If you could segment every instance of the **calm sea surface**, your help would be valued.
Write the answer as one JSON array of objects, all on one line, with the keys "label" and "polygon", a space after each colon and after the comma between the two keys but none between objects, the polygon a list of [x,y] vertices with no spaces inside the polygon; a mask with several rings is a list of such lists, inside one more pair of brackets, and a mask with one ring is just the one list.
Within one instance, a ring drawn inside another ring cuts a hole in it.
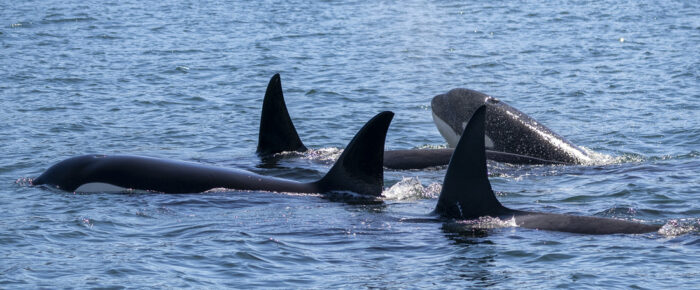
[{"label": "calm sea surface", "polygon": [[[1,1],[0,15],[0,288],[181,287],[359,288],[581,287],[700,288],[700,1],[566,1],[485,3],[465,4],[455,1],[87,1]],[[525,112],[569,140],[597,153],[596,164],[581,166],[518,166],[490,163],[491,182],[505,206],[526,210],[620,218],[666,225],[657,234],[592,236],[505,227],[494,221],[481,221],[485,231],[441,221],[431,215],[446,168],[386,172],[384,198],[374,203],[311,195],[220,190],[201,194],[74,194],[29,185],[31,179],[64,158],[85,153],[136,154],[241,168],[262,174],[307,181],[322,177],[337,154],[368,119],[384,109],[396,112],[385,146],[390,149],[446,146],[431,120],[430,98],[459,86],[488,93]],[[292,119],[311,153],[282,159],[275,165],[263,164],[255,155],[261,104],[268,78],[279,71]]]}]

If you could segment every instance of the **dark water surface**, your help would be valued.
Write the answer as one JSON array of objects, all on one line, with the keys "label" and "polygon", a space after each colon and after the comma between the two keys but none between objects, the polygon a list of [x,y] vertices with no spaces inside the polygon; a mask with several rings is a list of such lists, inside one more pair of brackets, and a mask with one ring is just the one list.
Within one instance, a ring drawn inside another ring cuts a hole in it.
[{"label": "dark water surface", "polygon": [[[0,288],[69,287],[249,287],[435,287],[585,287],[698,288],[700,280],[700,1],[631,1],[521,2],[464,4],[450,1],[385,1],[377,3],[346,1],[5,1],[0,4],[0,153]],[[200,162],[300,180],[319,179],[359,127],[380,110],[397,112],[388,134],[386,148],[397,149],[446,145],[431,121],[430,98],[458,86],[473,89],[495,96],[533,117],[573,142],[597,153],[597,163],[584,166],[518,166],[490,163],[491,182],[504,205],[517,209],[629,219],[665,225],[660,232],[641,235],[588,236],[508,227],[508,221],[479,221],[480,231],[464,224],[444,223],[431,216],[445,169],[386,172],[384,199],[373,203],[309,195],[219,190],[203,194],[76,194],[29,186],[30,179],[63,158],[85,153],[136,154]],[[280,72],[290,112],[306,145],[317,150],[300,158],[284,158],[275,165],[262,164],[255,155],[261,102],[268,79]]]}]

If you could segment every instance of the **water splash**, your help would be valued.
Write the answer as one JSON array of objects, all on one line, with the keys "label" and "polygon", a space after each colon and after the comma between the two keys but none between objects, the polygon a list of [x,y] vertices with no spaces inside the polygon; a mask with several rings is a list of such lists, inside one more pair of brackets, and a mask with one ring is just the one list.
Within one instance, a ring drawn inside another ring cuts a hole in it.
[{"label": "water splash", "polygon": [[[310,196],[323,197],[324,195],[320,193],[307,193],[285,192],[272,191],[258,190],[246,190],[234,189],[222,187],[214,188],[205,191],[199,194],[221,193],[242,192],[260,192],[271,193],[282,194],[292,196]],[[196,194],[198,193],[193,193]]]},{"label": "water splash", "polygon": [[443,149],[448,148],[447,144],[442,144],[438,145],[432,144],[423,144],[425,145],[418,146],[413,149]]},{"label": "water splash", "polygon": [[517,227],[516,220],[515,222],[515,217],[506,220],[502,220],[496,217],[484,216],[477,219],[471,220],[465,220],[457,222],[457,223],[468,226],[472,228],[485,229],[501,228],[508,227]]},{"label": "water splash", "polygon": [[676,219],[670,220],[659,229],[658,233],[664,236],[669,237],[675,237],[689,233],[694,232],[700,232],[700,219],[696,219]]},{"label": "water splash", "polygon": [[697,151],[693,151],[684,154],[668,155],[652,156],[646,157],[641,155],[628,153],[618,156],[613,156],[597,152],[582,146],[580,148],[588,154],[591,158],[590,162],[583,163],[583,165],[592,166],[614,165],[618,164],[635,163],[640,163],[648,161],[656,161],[693,159],[700,155]]},{"label": "water splash", "polygon": [[337,160],[344,150],[344,149],[332,147],[327,148],[309,149],[304,152],[290,151],[286,151],[279,153],[273,154],[276,156],[286,158],[300,158],[309,160],[316,161],[331,163],[335,162]]},{"label": "water splash", "polygon": [[382,193],[386,200],[408,200],[431,199],[436,198],[439,196],[442,186],[438,183],[432,183],[425,188],[417,177],[403,177],[402,180],[393,185]]},{"label": "water splash", "polygon": [[599,166],[619,164],[628,163],[635,163],[642,162],[646,159],[640,155],[632,154],[624,154],[619,156],[615,156],[597,152],[593,150],[583,146],[579,146],[580,149],[588,155],[590,159],[583,162],[582,165],[591,166]]},{"label": "water splash", "polygon": [[510,219],[505,220],[495,217],[486,216],[484,217],[479,217],[478,219],[468,220],[463,220],[457,221],[450,223],[445,224],[444,227],[447,230],[454,232],[464,232],[477,231],[491,229],[502,228],[517,227],[514,217]]},{"label": "water splash", "polygon": [[19,186],[24,187],[32,186],[33,184],[33,178],[27,177],[23,177],[16,180],[15,179],[15,184]]}]

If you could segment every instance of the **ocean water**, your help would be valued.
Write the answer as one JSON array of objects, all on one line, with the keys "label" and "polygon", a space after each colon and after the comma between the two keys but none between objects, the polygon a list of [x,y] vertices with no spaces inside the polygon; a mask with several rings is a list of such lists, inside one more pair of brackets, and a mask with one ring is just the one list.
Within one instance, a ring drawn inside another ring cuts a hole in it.
[{"label": "ocean water", "polygon": [[[555,287],[574,288],[697,288],[700,284],[700,5],[699,1],[529,1],[466,3],[459,1],[48,1],[3,1],[0,5],[0,246],[0,288],[251,288],[478,288]],[[263,174],[304,181],[320,178],[330,167],[336,155],[368,119],[384,109],[396,112],[385,143],[388,149],[446,146],[431,120],[430,98],[458,87],[474,89],[501,99],[598,156],[596,164],[581,166],[519,166],[489,163],[492,184],[503,204],[516,209],[628,219],[665,225],[661,231],[651,234],[594,236],[522,229],[498,220],[471,221],[477,226],[442,221],[431,215],[446,168],[385,172],[385,190],[381,199],[361,201],[331,196],[221,190],[198,194],[171,195],[151,193],[77,194],[30,186],[31,180],[54,163],[71,156],[90,153],[147,155],[244,169]],[[255,155],[260,109],[268,79],[280,72],[290,114],[310,153],[264,165]]]}]

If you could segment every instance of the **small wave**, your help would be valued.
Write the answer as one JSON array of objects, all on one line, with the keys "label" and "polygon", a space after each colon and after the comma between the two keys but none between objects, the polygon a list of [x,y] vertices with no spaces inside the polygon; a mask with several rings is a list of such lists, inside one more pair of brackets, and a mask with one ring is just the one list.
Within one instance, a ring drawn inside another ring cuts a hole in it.
[{"label": "small wave", "polygon": [[510,219],[506,220],[501,220],[500,218],[485,216],[477,219],[469,220],[462,220],[448,223],[443,226],[445,230],[461,233],[462,232],[479,232],[484,230],[502,228],[517,227],[514,217]]},{"label": "small wave", "polygon": [[606,162],[608,163],[603,163],[602,165],[614,164],[635,163],[640,163],[646,160],[643,156],[635,154],[626,154],[619,156],[615,157],[611,157],[610,161]]},{"label": "small wave", "polygon": [[649,160],[654,161],[674,160],[677,159],[683,160],[696,158],[700,156],[700,152],[696,151],[691,151],[691,152],[683,154],[671,155],[664,155],[660,156],[650,157]]},{"label": "small wave", "polygon": [[241,192],[257,192],[274,193],[287,195],[292,196],[311,196],[322,197],[325,195],[318,193],[306,193],[284,192],[271,191],[259,190],[246,190],[226,188],[221,187],[219,188],[213,188],[205,191],[200,194],[218,193]]},{"label": "small wave", "polygon": [[89,229],[92,229],[94,225],[94,221],[87,217],[80,217],[79,220],[78,224],[81,226],[83,226]]},{"label": "small wave", "polygon": [[24,187],[32,186],[33,184],[33,178],[27,177],[23,177],[16,180],[15,179],[15,184],[19,186]]},{"label": "small wave", "polygon": [[218,193],[229,192],[233,190],[231,189],[221,187],[219,188],[214,188],[207,190],[203,192],[204,194],[209,193]]},{"label": "small wave", "polygon": [[164,107],[174,105],[183,105],[184,103],[177,102],[169,100],[133,100],[132,103],[138,105],[149,106],[153,106]]},{"label": "small wave", "polygon": [[448,148],[447,145],[447,144],[436,145],[434,144],[426,144],[413,148],[416,149],[444,149]]},{"label": "small wave", "polygon": [[18,22],[10,24],[10,28],[28,28],[32,27],[33,23],[34,22],[19,21],[21,22]]},{"label": "small wave", "polygon": [[188,54],[195,54],[204,53],[204,51],[199,49],[181,49],[183,50],[175,49],[168,49],[164,50],[148,50],[143,52],[142,54],[145,55],[169,55]]},{"label": "small wave", "polygon": [[516,220],[515,222],[515,217],[506,220],[502,220],[496,217],[484,216],[486,217],[479,217],[478,219],[470,220],[466,220],[458,221],[457,223],[473,228],[484,229],[488,229],[510,227],[517,227]]},{"label": "small wave", "polygon": [[583,162],[582,165],[593,166],[609,165],[616,164],[641,162],[645,160],[642,156],[630,154],[626,154],[619,156],[614,156],[597,152],[583,146],[578,146],[591,158],[588,160]]},{"label": "small wave", "polygon": [[73,17],[65,18],[49,19],[45,19],[41,22],[47,24],[58,23],[75,23],[80,22],[93,21],[98,20],[95,18],[87,16],[86,16],[84,17]]},{"label": "small wave", "polygon": [[69,84],[73,84],[85,82],[87,80],[86,79],[75,77],[53,77],[55,78],[50,78],[45,80],[50,83],[53,82]]},{"label": "small wave", "polygon": [[404,177],[402,180],[385,190],[382,194],[386,199],[395,200],[407,200],[430,199],[436,198],[439,196],[442,186],[438,183],[433,183],[426,187],[423,186],[417,177]]},{"label": "small wave", "polygon": [[582,165],[593,166],[610,165],[630,163],[639,163],[647,161],[659,161],[680,159],[680,160],[696,158],[700,156],[700,152],[694,151],[682,154],[670,155],[666,155],[646,157],[636,154],[625,154],[618,156],[614,156],[596,152],[585,147],[581,147],[583,151],[591,157],[590,161],[583,162]]},{"label": "small wave", "polygon": [[327,163],[334,163],[339,157],[342,153],[344,149],[330,147],[330,148],[313,149],[309,149],[304,152],[290,151],[286,151],[274,154],[273,157],[290,158],[298,158]]},{"label": "small wave", "polygon": [[86,37],[89,39],[97,39],[110,40],[114,40],[121,39],[123,38],[118,36],[112,35],[104,34],[100,34],[98,35],[94,35]]},{"label": "small wave", "polygon": [[662,235],[668,237],[675,237],[689,233],[693,232],[697,233],[700,232],[700,219],[673,219],[675,220],[670,220],[661,227],[658,232]]},{"label": "small wave", "polygon": [[305,152],[303,158],[312,160],[321,161],[326,161],[335,162],[343,152],[343,149],[331,147],[329,148],[314,149],[310,149]]}]

